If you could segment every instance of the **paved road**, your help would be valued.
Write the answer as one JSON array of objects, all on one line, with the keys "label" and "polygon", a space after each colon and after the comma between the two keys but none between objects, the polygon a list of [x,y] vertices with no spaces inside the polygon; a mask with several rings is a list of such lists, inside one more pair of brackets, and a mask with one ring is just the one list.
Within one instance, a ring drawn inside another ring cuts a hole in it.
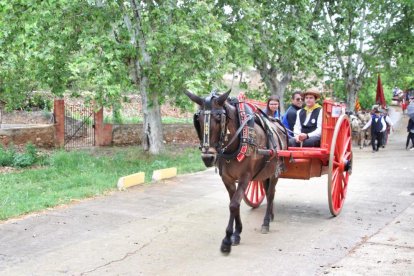
[{"label": "paved road", "polygon": [[[344,208],[340,216],[332,218],[329,211],[327,196],[327,176],[304,181],[281,179],[278,184],[275,206],[276,217],[268,234],[261,234],[260,230],[265,206],[252,210],[243,204],[241,213],[244,225],[241,244],[233,249],[229,256],[221,255],[219,248],[228,218],[228,199],[224,187],[213,170],[178,177],[172,180],[136,187],[124,192],[115,192],[110,195],[8,221],[0,224],[0,275],[326,275],[414,275],[414,164],[414,151],[404,150],[406,133],[405,128],[407,119],[403,117],[398,126],[400,130],[390,137],[389,145],[377,153],[371,153],[370,149],[354,149],[354,167]],[[398,120],[399,113],[393,113],[393,119]]]}]

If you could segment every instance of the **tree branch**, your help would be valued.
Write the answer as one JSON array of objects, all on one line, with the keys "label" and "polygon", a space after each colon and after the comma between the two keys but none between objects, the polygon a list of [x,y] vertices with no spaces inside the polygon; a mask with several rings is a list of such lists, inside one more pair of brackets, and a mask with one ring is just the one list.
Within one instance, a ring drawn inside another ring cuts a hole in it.
[{"label": "tree branch", "polygon": [[341,52],[339,48],[339,38],[337,38],[333,30],[334,30],[333,20],[332,19],[332,15],[327,8],[325,4],[324,7],[325,12],[329,19],[329,21],[324,20],[322,21],[325,28],[331,35],[334,39],[334,41],[331,41],[334,47],[334,52],[343,72],[345,72],[346,69],[342,58]]}]

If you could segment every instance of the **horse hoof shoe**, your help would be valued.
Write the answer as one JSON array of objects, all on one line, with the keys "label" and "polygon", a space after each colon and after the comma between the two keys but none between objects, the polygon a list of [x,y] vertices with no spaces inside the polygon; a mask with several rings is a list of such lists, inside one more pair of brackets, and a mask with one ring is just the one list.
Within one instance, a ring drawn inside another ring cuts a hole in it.
[{"label": "horse hoof shoe", "polygon": [[262,234],[266,234],[269,233],[269,226],[262,226],[261,231]]}]

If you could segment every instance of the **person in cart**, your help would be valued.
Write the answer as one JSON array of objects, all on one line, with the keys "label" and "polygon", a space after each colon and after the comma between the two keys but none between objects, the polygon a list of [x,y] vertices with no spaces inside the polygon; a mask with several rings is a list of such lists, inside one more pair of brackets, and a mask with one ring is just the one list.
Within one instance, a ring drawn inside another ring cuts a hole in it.
[{"label": "person in cart", "polygon": [[265,110],[263,111],[270,117],[268,118],[276,119],[280,119],[280,101],[278,97],[274,95],[272,95],[268,98],[267,102],[267,106]]},{"label": "person in cart", "polygon": [[297,111],[301,109],[303,101],[302,96],[300,91],[296,91],[292,94],[291,99],[291,104],[288,108],[283,116],[282,122],[288,131],[288,134],[290,138],[294,137],[293,132],[293,128],[296,121],[297,113]]},{"label": "person in cart", "polygon": [[320,147],[320,142],[322,130],[322,107],[316,102],[320,97],[320,91],[316,88],[312,88],[305,91],[302,96],[305,102],[304,108],[300,109],[297,113],[295,124],[293,129],[294,137],[289,139],[289,146],[302,147]]}]

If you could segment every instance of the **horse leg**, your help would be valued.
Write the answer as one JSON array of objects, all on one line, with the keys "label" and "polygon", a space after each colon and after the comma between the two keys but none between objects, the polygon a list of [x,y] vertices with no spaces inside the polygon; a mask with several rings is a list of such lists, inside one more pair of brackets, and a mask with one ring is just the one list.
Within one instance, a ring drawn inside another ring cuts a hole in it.
[{"label": "horse leg", "polygon": [[274,216],[273,205],[275,193],[275,187],[278,180],[278,178],[272,177],[265,181],[266,196],[267,202],[266,214],[265,215],[262,226],[261,231],[264,234],[268,233],[270,228],[270,221],[274,221]]},{"label": "horse leg", "polygon": [[233,200],[234,196],[236,192],[236,188],[235,181],[228,179],[226,179],[223,175],[223,181],[228,192],[230,200],[230,214],[228,224],[226,230],[226,234],[223,240],[222,239],[221,247],[220,249],[222,253],[230,253],[231,251],[233,228],[235,218],[234,214],[231,209],[231,204]]},{"label": "horse leg", "polygon": [[230,199],[229,209],[230,211],[230,216],[228,225],[226,229],[226,235],[222,242],[221,249],[222,253],[229,253],[231,250],[231,245],[238,245],[241,239],[240,235],[242,231],[242,223],[240,215],[240,203],[242,199],[244,194],[244,190],[246,189],[248,182],[249,177],[245,177],[245,179],[240,179],[238,185],[237,189],[234,191],[235,186],[234,181],[232,185],[230,180],[226,185],[230,190],[228,188]]},{"label": "horse leg", "polygon": [[241,240],[240,235],[242,231],[242,223],[240,213],[240,204],[242,199],[244,195],[244,192],[247,187],[249,181],[246,179],[251,179],[245,176],[245,180],[240,180],[236,191],[230,204],[230,211],[234,214],[234,218],[235,224],[234,232],[231,237],[232,245],[239,245]]}]

